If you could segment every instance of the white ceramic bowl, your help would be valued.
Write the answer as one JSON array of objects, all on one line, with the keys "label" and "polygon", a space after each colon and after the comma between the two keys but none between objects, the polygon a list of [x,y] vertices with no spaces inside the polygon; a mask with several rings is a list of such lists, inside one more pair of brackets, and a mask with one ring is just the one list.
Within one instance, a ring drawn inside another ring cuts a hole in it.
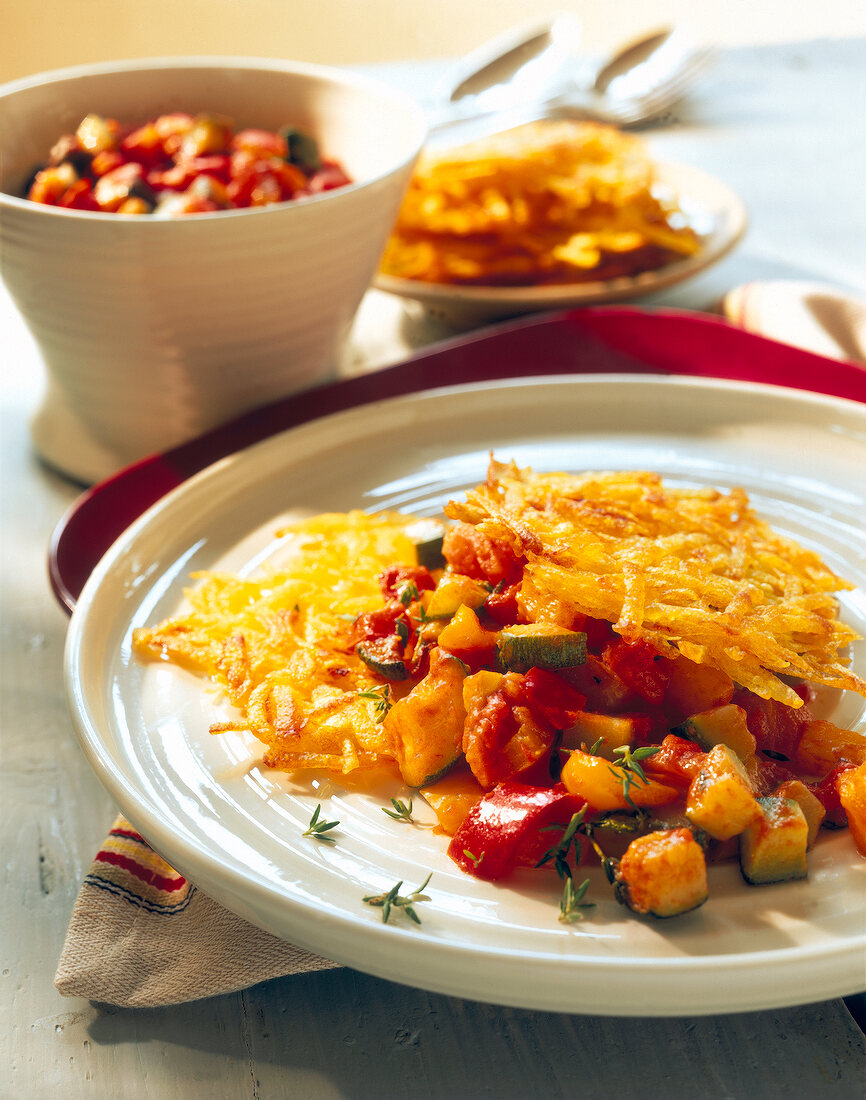
[{"label": "white ceramic bowl", "polygon": [[[423,114],[413,102],[385,85],[337,70],[274,60],[214,58],[176,58],[87,66],[40,75],[0,87],[0,274],[36,340],[46,364],[47,392],[32,424],[36,448],[48,462],[82,481],[94,481],[146,454],[172,446],[240,412],[326,380],[331,375],[358,304],[371,279],[426,132]],[[295,203],[166,219],[68,210],[33,203],[19,197],[33,168],[45,159],[53,142],[91,111],[134,123],[173,110],[222,113],[238,125],[275,129],[289,123],[316,136],[324,153],[342,162],[354,184]]]}]

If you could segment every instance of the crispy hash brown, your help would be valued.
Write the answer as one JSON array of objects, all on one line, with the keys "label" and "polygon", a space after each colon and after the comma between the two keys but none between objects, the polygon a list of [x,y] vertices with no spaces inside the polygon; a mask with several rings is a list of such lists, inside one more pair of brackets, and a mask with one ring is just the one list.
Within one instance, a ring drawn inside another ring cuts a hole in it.
[{"label": "crispy hash brown", "polygon": [[866,694],[866,683],[840,662],[839,651],[859,636],[838,620],[834,591],[852,587],[829,570],[814,553],[776,534],[753,513],[744,490],[672,489],[663,486],[658,476],[647,472],[570,475],[562,473],[541,474],[492,461],[486,483],[446,507],[449,517],[476,526],[487,538],[526,558],[521,589],[521,609],[527,619],[569,625],[580,615],[609,620],[626,640],[643,639],[670,655],[680,654],[699,664],[714,666],[759,696],[797,708],[803,704],[797,693],[778,677],[785,675]]},{"label": "crispy hash brown", "polygon": [[278,768],[323,768],[344,772],[375,764],[387,748],[376,710],[376,698],[364,698],[361,693],[380,687],[376,678],[354,652],[348,629],[354,618],[381,605],[380,572],[397,561],[415,562],[415,548],[406,530],[413,521],[410,517],[376,516],[355,512],[325,515],[302,521],[285,534],[293,541],[287,567],[252,580],[223,573],[195,574],[202,583],[186,593],[190,610],[151,629],[136,629],[133,642],[139,656],[168,660],[213,679],[245,716],[238,723],[212,727],[212,733],[247,728],[268,747],[264,762]]},{"label": "crispy hash brown", "polygon": [[429,153],[420,160],[384,255],[382,270],[388,275],[438,283],[502,285],[551,284],[606,279],[654,269],[699,250],[700,240],[686,222],[673,197],[664,195],[656,182],[655,167],[641,139],[608,126],[592,122],[548,121],[528,125],[439,154]]}]

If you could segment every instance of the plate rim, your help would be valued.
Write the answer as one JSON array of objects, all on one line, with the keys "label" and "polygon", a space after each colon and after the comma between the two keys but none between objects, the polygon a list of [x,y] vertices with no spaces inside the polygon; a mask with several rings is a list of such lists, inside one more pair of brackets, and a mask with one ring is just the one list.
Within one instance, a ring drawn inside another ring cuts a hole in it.
[{"label": "plate rim", "polygon": [[[139,795],[111,771],[109,755],[86,714],[75,673],[76,647],[80,645],[91,606],[118,556],[145,531],[164,508],[171,508],[177,498],[199,491],[200,484],[221,476],[221,470],[234,458],[268,446],[275,447],[285,434],[310,431],[316,420],[281,431],[216,461],[171,490],[142,514],[113,544],[87,582],[70,625],[64,657],[64,671],[69,703],[79,743],[100,779],[136,827],[158,840],[161,851],[172,853],[176,863],[195,862],[195,852],[160,820],[152,818]],[[787,397],[799,403],[839,408],[866,422],[866,407],[857,401],[763,383],[686,376],[601,374],[584,376],[543,375],[501,380],[508,389],[549,385],[573,387],[609,383],[685,389],[760,392],[772,397]],[[866,927],[860,941],[852,939],[841,948],[834,942],[731,955],[721,954],[666,958],[581,958],[580,964],[594,973],[621,974],[623,967],[658,971],[660,964],[694,974],[715,972],[719,966],[746,968],[765,958],[777,966],[792,958],[814,966],[832,955],[840,966],[840,955],[850,964],[860,957],[866,937]],[[362,411],[395,403],[411,403],[428,395],[490,388],[486,383],[465,382],[382,399],[362,407],[339,411],[319,419],[336,420],[356,416]],[[728,1012],[777,1007],[816,1000],[814,994],[799,992],[800,1000],[776,987],[760,1004],[753,998],[726,1007],[688,1005],[688,1013]],[[497,959],[506,971],[516,964],[511,951],[505,961],[501,948],[478,949],[475,945],[427,940],[423,947],[435,956]],[[328,922],[352,936],[363,929],[362,942],[372,935],[374,944],[388,944],[395,933],[413,935],[397,928],[363,924],[353,914],[328,914]],[[512,999],[499,990],[493,999],[497,1003],[542,1010],[630,1015],[617,1007],[589,1008],[551,1002],[550,997]],[[274,898],[274,888],[258,875],[244,874],[218,861],[212,865],[213,878],[257,889],[262,898]],[[420,985],[424,988],[478,1000],[491,1000],[468,989],[455,990],[453,980],[438,986],[428,977]],[[407,985],[406,973],[366,965],[355,956],[347,964]],[[537,966],[562,965],[562,957],[551,952],[528,951]],[[309,908],[303,901],[282,894],[282,904],[306,915]],[[851,987],[827,994],[840,996],[861,991],[854,978]],[[670,1008],[641,1011],[646,1015],[672,1015]],[[243,914],[264,928],[263,920]],[[130,793],[136,806],[130,811]],[[315,919],[322,924],[322,913]],[[322,951],[314,945],[309,950]]]}]

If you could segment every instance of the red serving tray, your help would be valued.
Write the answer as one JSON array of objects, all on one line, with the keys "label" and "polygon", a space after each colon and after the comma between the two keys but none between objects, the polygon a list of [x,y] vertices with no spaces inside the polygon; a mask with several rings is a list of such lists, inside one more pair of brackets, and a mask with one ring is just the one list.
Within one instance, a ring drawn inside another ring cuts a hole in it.
[{"label": "red serving tray", "polygon": [[640,309],[631,307],[598,307],[548,314],[496,326],[434,346],[401,363],[373,373],[324,385],[249,412],[173,449],[144,458],[83,493],[62,518],[53,535],[49,551],[49,574],[53,591],[63,607],[71,612],[92,569],[118,536],[149,507],[189,477],[223,457],[284,430],[342,410],[386,398],[456,384],[535,376],[604,373],[667,374],[766,383],[866,402],[866,370],[859,364],[825,358],[739,329],[719,317],[685,311]]}]

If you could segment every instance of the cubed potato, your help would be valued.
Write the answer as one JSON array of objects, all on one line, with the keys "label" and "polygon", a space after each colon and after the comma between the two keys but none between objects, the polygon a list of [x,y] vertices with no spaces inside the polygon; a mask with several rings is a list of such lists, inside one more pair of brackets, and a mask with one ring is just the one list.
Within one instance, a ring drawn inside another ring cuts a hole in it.
[{"label": "cubed potato", "polygon": [[740,833],[753,821],[762,815],[750,781],[742,763],[733,751],[725,745],[716,745],[709,753],[700,771],[690,786],[686,803],[686,814],[690,821],[718,840],[725,840]]},{"label": "cubed potato", "polygon": [[781,785],[774,793],[776,797],[792,799],[799,805],[805,816],[808,827],[808,838],[807,847],[811,848],[814,844],[826,815],[825,808],[818,798],[799,780],[789,780]]},{"label": "cubed potato", "polygon": [[617,898],[636,912],[666,918],[683,914],[703,904],[708,894],[707,873],[704,852],[687,827],[653,832],[632,841],[619,863],[617,874]]},{"label": "cubed potato", "polygon": [[761,815],[748,825],[740,837],[740,864],[744,878],[751,884],[765,884],[805,877],[807,873],[806,855],[809,829],[805,816],[798,803],[792,799],[769,797],[758,799]]}]

